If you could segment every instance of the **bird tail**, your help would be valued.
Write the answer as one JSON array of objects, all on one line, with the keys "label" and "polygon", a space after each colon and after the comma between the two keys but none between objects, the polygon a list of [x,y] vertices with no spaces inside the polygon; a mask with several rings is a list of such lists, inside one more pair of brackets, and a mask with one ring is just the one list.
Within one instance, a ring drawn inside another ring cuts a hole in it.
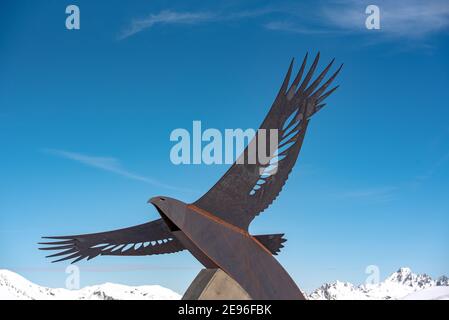
[{"label": "bird tail", "polygon": [[283,238],[284,234],[271,234],[269,235],[255,235],[254,237],[274,255],[277,255],[284,246],[283,243],[287,241],[287,239]]}]

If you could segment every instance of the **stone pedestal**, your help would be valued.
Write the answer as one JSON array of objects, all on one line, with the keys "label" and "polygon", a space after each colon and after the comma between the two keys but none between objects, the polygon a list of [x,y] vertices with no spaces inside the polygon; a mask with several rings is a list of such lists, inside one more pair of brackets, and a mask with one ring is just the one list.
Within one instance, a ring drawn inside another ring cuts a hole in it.
[{"label": "stone pedestal", "polygon": [[182,298],[184,300],[251,300],[251,298],[248,294],[239,284],[220,269],[202,269],[187,290]]}]

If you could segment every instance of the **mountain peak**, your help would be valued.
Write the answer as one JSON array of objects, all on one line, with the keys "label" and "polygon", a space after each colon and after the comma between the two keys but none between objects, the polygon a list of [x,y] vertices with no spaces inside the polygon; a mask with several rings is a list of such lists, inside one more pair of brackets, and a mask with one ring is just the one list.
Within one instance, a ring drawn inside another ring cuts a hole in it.
[{"label": "mountain peak", "polygon": [[403,267],[389,276],[385,281],[390,282],[397,283],[406,286],[413,287],[426,288],[435,285],[434,281],[431,277],[426,274],[417,274],[413,273],[411,269],[407,267]]},{"label": "mountain peak", "polygon": [[443,275],[444,276],[441,276],[437,279],[436,284],[438,286],[449,286],[449,279],[448,277]]},{"label": "mountain peak", "polygon": [[309,299],[326,300],[380,299],[399,299],[415,292],[438,286],[447,286],[444,290],[449,291],[449,279],[443,275],[436,281],[426,274],[414,274],[411,269],[407,267],[402,267],[390,275],[383,281],[376,284],[367,284],[356,286],[350,283],[337,281],[332,283],[326,283],[314,291],[309,295]]},{"label": "mountain peak", "polygon": [[395,272],[397,273],[406,274],[410,274],[412,272],[411,268],[407,267],[402,267],[398,269],[399,270]]}]

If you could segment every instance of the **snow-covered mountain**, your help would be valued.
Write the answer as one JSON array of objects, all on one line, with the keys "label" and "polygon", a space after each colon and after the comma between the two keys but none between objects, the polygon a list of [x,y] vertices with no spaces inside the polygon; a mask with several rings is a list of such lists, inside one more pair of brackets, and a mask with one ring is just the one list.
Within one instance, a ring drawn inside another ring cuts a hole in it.
[{"label": "snow-covered mountain", "polygon": [[173,291],[157,285],[143,286],[137,286],[135,287],[111,283],[107,283],[100,285],[86,287],[79,290],[70,290],[59,288],[55,289],[39,286],[27,280],[21,276],[8,270],[0,270],[0,300],[49,300],[53,299],[64,300],[154,300],[179,300],[181,296]]},{"label": "snow-covered mountain", "polygon": [[[432,299],[442,299],[449,300],[449,277],[443,276],[436,280],[425,274],[415,274],[408,268],[401,268],[383,281],[377,284],[368,284],[356,286],[350,283],[337,281],[333,283],[326,283],[309,295],[310,300],[346,300],[377,299],[409,299],[413,300]],[[135,287],[110,283],[86,287],[79,290],[70,290],[59,288],[54,289],[40,286],[33,283],[13,272],[0,269],[0,300],[30,299],[47,300],[51,299],[72,300],[179,300],[180,295],[166,288],[156,285]]]},{"label": "snow-covered mountain", "polygon": [[[343,300],[390,299],[418,299],[422,297],[426,299],[449,299],[449,279],[445,276],[440,277],[438,280],[434,280],[429,276],[425,274],[416,274],[412,272],[410,268],[401,268],[392,274],[383,281],[376,284],[367,284],[356,286],[350,283],[337,281],[333,283],[326,283],[314,291],[309,295],[309,299],[316,300]],[[428,293],[422,295],[416,294],[425,291]]]}]

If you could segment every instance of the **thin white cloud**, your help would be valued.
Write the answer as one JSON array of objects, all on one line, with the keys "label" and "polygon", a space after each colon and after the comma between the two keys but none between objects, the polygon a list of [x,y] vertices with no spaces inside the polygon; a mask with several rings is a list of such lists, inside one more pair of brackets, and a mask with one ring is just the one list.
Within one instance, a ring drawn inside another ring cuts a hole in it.
[{"label": "thin white cloud", "polygon": [[408,181],[404,181],[396,185],[373,188],[363,188],[355,190],[344,191],[336,194],[337,198],[341,199],[364,200],[378,202],[384,202],[392,200],[396,193],[402,190],[411,188],[414,189],[421,187],[422,184],[436,175],[440,169],[449,163],[449,152],[446,152],[432,164],[428,170],[422,174],[414,177]]},{"label": "thin white cloud", "polygon": [[[374,34],[394,38],[401,38],[418,39],[431,34],[449,30],[449,1],[445,0],[378,0],[374,2],[370,1],[350,0],[335,0],[326,3],[320,2],[312,7],[288,5],[273,7],[258,8],[244,11],[226,12],[198,11],[186,12],[166,10],[151,14],[146,17],[133,20],[119,35],[117,39],[121,40],[158,25],[190,25],[252,18],[270,15],[269,19],[277,19],[262,24],[266,29],[271,30],[305,34]],[[367,30],[365,26],[366,15],[365,8],[371,4],[377,5],[380,9],[381,30]]]},{"label": "thin white cloud", "polygon": [[393,193],[399,188],[392,186],[387,186],[383,187],[364,189],[360,189],[342,192],[337,195],[338,198],[345,199],[356,199],[366,201],[366,200],[378,202],[382,202],[391,200]]},{"label": "thin white cloud", "polygon": [[139,19],[134,19],[129,26],[120,33],[118,39],[122,40],[138,33],[142,31],[153,27],[158,24],[163,25],[191,25],[204,23],[219,22],[244,19],[248,19],[268,14],[274,12],[279,11],[280,10],[266,7],[257,9],[232,12],[184,12],[165,10],[155,14],[151,14],[145,18]]},{"label": "thin white cloud", "polygon": [[290,21],[272,21],[265,24],[264,27],[269,30],[278,31],[284,31],[293,33],[306,34],[312,34],[310,35],[319,34],[331,34],[330,30],[326,29],[312,28],[297,24]]},{"label": "thin white cloud", "polygon": [[131,36],[144,30],[152,27],[158,24],[196,24],[213,20],[217,17],[214,14],[206,12],[177,12],[168,10],[164,10],[156,14],[152,14],[142,19],[136,19],[131,22],[130,26],[120,33],[119,40],[124,39]]},{"label": "thin white cloud", "polygon": [[411,185],[416,187],[418,186],[425,181],[431,179],[438,171],[441,167],[443,167],[448,163],[449,159],[449,152],[447,152],[436,161],[433,164],[425,173],[417,176],[415,178],[412,182]]},{"label": "thin white cloud", "polygon": [[74,161],[84,164],[84,165],[100,169],[106,171],[111,172],[126,178],[139,181],[150,184],[154,186],[177,191],[190,192],[193,190],[188,190],[169,185],[164,184],[154,179],[147,177],[131,172],[127,170],[123,167],[118,159],[111,157],[104,157],[94,156],[73,152],[63,150],[49,149],[44,149],[43,151],[49,154]]},{"label": "thin white cloud", "polygon": [[[400,38],[417,39],[440,32],[449,31],[449,0],[429,0],[425,1],[413,0],[380,0],[374,1],[344,0],[337,0],[307,10],[293,10],[282,19],[265,24],[266,29],[305,34],[374,34],[395,39]],[[365,21],[368,15],[365,13],[366,7],[371,4],[377,5],[380,9],[381,30],[366,30]]]},{"label": "thin white cloud", "polygon": [[376,4],[380,9],[380,18],[381,28],[378,32],[389,37],[419,38],[434,33],[449,29],[449,1],[445,0],[429,0],[425,1],[407,0],[379,0],[372,3],[365,3],[358,1],[352,1],[342,2],[337,6],[324,7],[322,11],[325,20],[329,23],[331,27],[354,32],[365,32],[370,31],[365,28],[365,22],[367,15],[364,10],[368,4]]}]

